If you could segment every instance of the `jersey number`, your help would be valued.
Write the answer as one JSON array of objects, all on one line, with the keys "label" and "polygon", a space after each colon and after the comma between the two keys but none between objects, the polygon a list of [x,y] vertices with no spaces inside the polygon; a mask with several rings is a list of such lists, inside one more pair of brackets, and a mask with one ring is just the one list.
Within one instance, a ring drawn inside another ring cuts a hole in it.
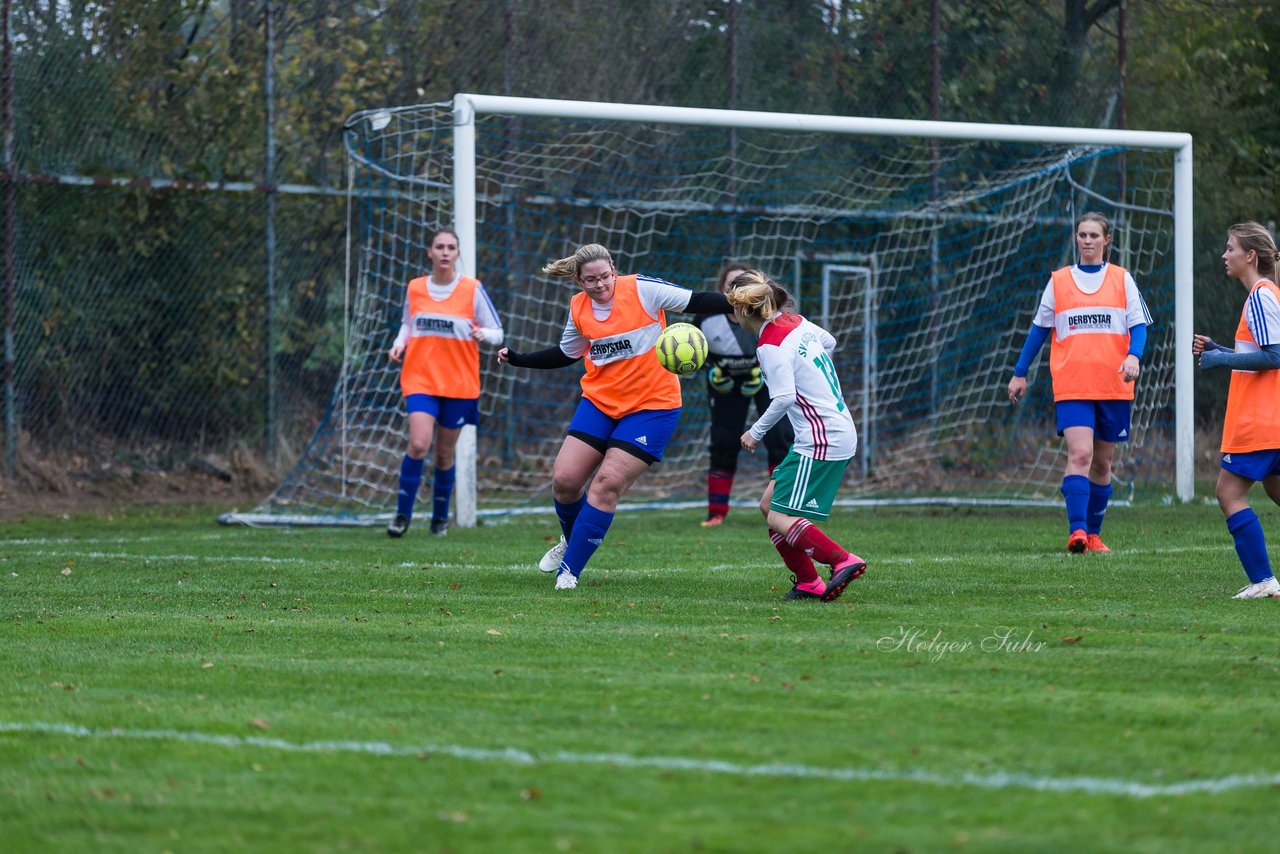
[{"label": "jersey number", "polygon": [[824,352],[815,358],[815,363],[826,379],[837,402],[837,411],[844,411],[846,407],[841,393],[838,379],[835,370],[834,365],[829,356]]}]

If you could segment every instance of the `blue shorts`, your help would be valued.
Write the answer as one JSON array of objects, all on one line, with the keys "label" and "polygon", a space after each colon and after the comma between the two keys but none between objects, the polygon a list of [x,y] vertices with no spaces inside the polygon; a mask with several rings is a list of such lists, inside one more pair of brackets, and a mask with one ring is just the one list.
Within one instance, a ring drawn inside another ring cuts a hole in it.
[{"label": "blue shorts", "polygon": [[1280,450],[1263,450],[1254,452],[1236,453],[1224,453],[1221,458],[1220,467],[1227,471],[1253,481],[1261,481],[1270,476],[1280,474]]},{"label": "blue shorts", "polygon": [[568,428],[568,433],[603,453],[610,447],[618,447],[649,463],[660,461],[667,445],[679,422],[680,408],[665,410],[642,410],[625,415],[620,419],[614,419],[605,414],[594,403],[583,397]]},{"label": "blue shorts", "polygon": [[1063,434],[1067,427],[1088,427],[1094,431],[1095,439],[1112,443],[1128,441],[1129,437],[1132,405],[1132,400],[1069,400],[1055,403],[1058,436]]},{"label": "blue shorts", "polygon": [[459,429],[465,424],[478,425],[479,419],[478,400],[443,397],[420,393],[405,396],[406,408],[409,413],[422,412],[432,415],[440,428]]}]

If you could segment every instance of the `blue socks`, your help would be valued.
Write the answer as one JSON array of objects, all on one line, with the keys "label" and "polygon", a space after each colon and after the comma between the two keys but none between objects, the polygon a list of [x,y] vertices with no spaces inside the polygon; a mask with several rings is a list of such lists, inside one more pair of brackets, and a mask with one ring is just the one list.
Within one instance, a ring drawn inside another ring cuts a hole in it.
[{"label": "blue socks", "polygon": [[[397,505],[397,514],[411,519],[424,468],[425,459],[414,459],[406,455],[402,460]],[[433,484],[433,502],[432,519],[437,520],[448,519],[450,502],[454,488],[456,467],[446,469],[435,469]]]},{"label": "blue socks", "polygon": [[432,520],[448,520],[450,503],[451,498],[455,483],[456,466],[446,469],[436,468],[434,472],[433,487],[433,503]]},{"label": "blue socks", "polygon": [[413,459],[406,454],[402,460],[397,501],[397,514],[411,520],[416,497],[422,477],[424,459]]},{"label": "blue socks", "polygon": [[586,504],[586,497],[585,492],[577,501],[571,504],[563,504],[553,499],[555,511],[561,527],[563,535],[567,543],[571,538],[575,523],[581,511]]},{"label": "blue socks", "polygon": [[1079,475],[1064,476],[1061,488],[1065,501],[1070,533],[1086,529],[1086,518],[1090,501],[1090,484],[1086,476]]},{"label": "blue socks", "polygon": [[616,514],[602,511],[585,502],[584,496],[576,522],[572,528],[572,536],[568,538],[566,552],[561,565],[561,570],[567,570],[577,577],[602,542]]},{"label": "blue socks", "polygon": [[1087,508],[1087,533],[1095,535],[1099,534],[1113,489],[1110,483],[1102,485],[1089,481],[1089,498]]},{"label": "blue socks", "polygon": [[1251,508],[1244,508],[1226,519],[1226,524],[1233,537],[1238,556],[1251,583],[1256,583],[1272,576],[1263,529],[1257,516]]}]

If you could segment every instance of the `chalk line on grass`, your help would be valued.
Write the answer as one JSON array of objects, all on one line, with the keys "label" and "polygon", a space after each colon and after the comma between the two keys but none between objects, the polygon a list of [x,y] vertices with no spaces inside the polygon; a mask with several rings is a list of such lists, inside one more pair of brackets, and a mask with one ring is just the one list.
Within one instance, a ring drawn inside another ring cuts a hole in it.
[{"label": "chalk line on grass", "polygon": [[1242,789],[1280,786],[1280,774],[1243,774],[1216,778],[1157,783],[1102,777],[1050,777],[1021,772],[941,773],[918,769],[843,768],[784,763],[752,764],[668,756],[643,757],[620,753],[580,753],[561,751],[537,753],[517,748],[479,748],[442,744],[400,745],[377,741],[333,740],[297,742],[277,738],[167,730],[132,730],[120,728],[90,728],[73,724],[41,722],[0,722],[0,733],[35,733],[93,739],[122,739],[185,742],[233,749],[259,748],[296,753],[347,753],[397,757],[448,756],[456,759],[525,765],[548,764],[596,765],[614,767],[723,774],[746,777],[771,777],[923,784],[947,787],[971,787],[1149,798],[1222,793]]}]

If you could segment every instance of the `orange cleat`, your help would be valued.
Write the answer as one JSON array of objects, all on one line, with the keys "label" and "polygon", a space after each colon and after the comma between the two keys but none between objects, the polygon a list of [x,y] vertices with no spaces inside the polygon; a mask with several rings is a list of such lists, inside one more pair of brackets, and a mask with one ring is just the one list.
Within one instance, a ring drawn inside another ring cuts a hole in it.
[{"label": "orange cleat", "polygon": [[1075,530],[1070,535],[1067,546],[1068,552],[1077,554],[1086,552],[1088,545],[1088,536],[1085,530]]},{"label": "orange cleat", "polygon": [[1092,553],[1110,553],[1111,551],[1101,540],[1099,534],[1089,534],[1087,540],[1087,546],[1086,551]]},{"label": "orange cleat", "polygon": [[713,527],[723,524],[726,518],[724,515],[714,514],[710,514],[706,520],[701,523],[701,527]]}]

